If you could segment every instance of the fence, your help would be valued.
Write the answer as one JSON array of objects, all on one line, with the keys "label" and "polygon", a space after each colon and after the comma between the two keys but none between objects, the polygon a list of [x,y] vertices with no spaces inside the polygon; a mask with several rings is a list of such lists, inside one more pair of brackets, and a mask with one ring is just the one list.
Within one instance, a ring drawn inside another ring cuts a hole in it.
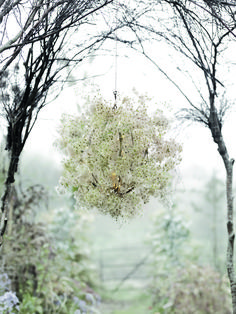
[{"label": "fence", "polygon": [[120,248],[104,249],[100,250],[99,266],[100,274],[100,278],[103,283],[110,281],[114,281],[119,282],[119,286],[126,281],[143,281],[148,278],[149,270],[149,264],[148,262],[150,254],[146,247],[122,247]]}]

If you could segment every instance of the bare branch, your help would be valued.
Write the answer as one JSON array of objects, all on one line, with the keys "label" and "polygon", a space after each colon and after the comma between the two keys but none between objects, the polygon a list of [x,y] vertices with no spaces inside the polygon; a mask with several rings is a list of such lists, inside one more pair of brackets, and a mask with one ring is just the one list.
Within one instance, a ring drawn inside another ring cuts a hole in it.
[{"label": "bare branch", "polygon": [[[2,95],[1,99],[8,125],[7,130],[7,137],[6,150],[8,150],[10,158],[5,185],[5,191],[2,200],[1,213],[0,236],[3,236],[5,231],[8,213],[8,200],[11,187],[15,180],[15,175],[17,171],[20,157],[30,133],[36,122],[39,112],[46,104],[46,100],[48,93],[52,86],[58,82],[59,77],[64,75],[64,70],[68,68],[72,63],[72,68],[101,45],[105,41],[107,32],[96,32],[90,37],[84,38],[80,45],[71,43],[72,28],[78,28],[90,19],[95,17],[93,15],[112,2],[112,0],[96,1],[83,0],[79,2],[75,0],[58,0],[51,2],[44,0],[34,1],[32,6],[21,30],[0,48],[0,58],[2,65],[0,75],[0,88]],[[19,63],[14,62],[19,55]],[[9,67],[15,63],[14,67]],[[12,10],[7,13],[11,14]]]}]

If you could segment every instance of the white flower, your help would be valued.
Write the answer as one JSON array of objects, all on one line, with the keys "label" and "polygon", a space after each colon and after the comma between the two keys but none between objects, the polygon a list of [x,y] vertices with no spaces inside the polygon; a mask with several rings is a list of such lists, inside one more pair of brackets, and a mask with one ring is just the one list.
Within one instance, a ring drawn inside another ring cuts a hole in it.
[{"label": "white flower", "polygon": [[92,110],[85,115],[74,117],[64,116],[62,123],[60,134],[59,146],[67,157],[64,162],[64,172],[60,184],[63,188],[72,190],[78,203],[81,207],[90,208],[96,207],[102,212],[110,215],[115,218],[119,217],[126,218],[140,213],[141,205],[149,201],[150,196],[158,196],[163,194],[170,178],[170,172],[180,161],[180,155],[181,147],[173,140],[165,140],[165,134],[168,128],[168,122],[159,111],[155,117],[149,117],[145,104],[145,96],[137,99],[127,98],[115,109],[100,98],[95,98],[92,104]]}]

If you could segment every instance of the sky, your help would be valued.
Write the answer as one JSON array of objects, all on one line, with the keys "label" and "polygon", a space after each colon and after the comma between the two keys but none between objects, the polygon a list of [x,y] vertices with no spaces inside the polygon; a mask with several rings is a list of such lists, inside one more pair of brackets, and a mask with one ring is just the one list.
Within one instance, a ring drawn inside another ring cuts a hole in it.
[{"label": "sky", "polygon": [[[113,93],[115,86],[115,58],[111,51],[111,55],[102,56],[84,64],[76,70],[75,77],[79,79],[76,84],[64,88],[58,99],[46,106],[41,112],[37,122],[26,144],[25,151],[32,151],[54,159],[59,163],[62,158],[54,144],[58,136],[57,131],[60,122],[60,118],[63,113],[68,113],[74,115],[78,114],[78,107],[83,105],[83,96],[93,92],[97,85],[105,99],[113,99]],[[171,83],[146,59],[142,56],[118,46],[117,73],[117,89],[119,94],[124,95],[131,95],[134,88],[140,93],[145,93],[154,98],[150,105],[150,111],[154,110],[158,105],[162,108],[167,116],[173,117],[175,112],[184,106],[188,106],[185,99]],[[174,130],[173,134],[183,145],[183,159],[178,171],[181,175],[196,167],[210,173],[215,169],[224,176],[223,164],[217,150],[216,144],[212,140],[209,130],[203,126],[194,123],[190,125],[181,123]],[[164,69],[179,83],[183,85],[187,93],[194,93],[193,89],[186,78],[183,82],[183,74],[179,73],[178,66],[173,63],[173,59],[168,59],[164,48],[158,56],[158,59]],[[236,142],[234,139],[236,124],[234,123],[236,116],[233,110],[228,116],[223,131],[225,136],[225,140],[228,145],[230,155],[236,157]],[[83,81],[84,76],[92,78]],[[187,183],[182,175],[183,185]]]},{"label": "sky", "polygon": [[[82,105],[82,95],[88,93],[93,89],[93,84],[97,84],[105,98],[113,98],[113,93],[115,86],[115,72],[117,71],[117,92],[123,95],[132,93],[134,87],[139,93],[146,93],[154,98],[152,110],[158,105],[164,110],[167,115],[176,111],[184,106],[188,106],[185,100],[176,89],[148,60],[134,52],[123,47],[119,42],[117,48],[118,57],[117,62],[117,69],[115,67],[115,42],[109,44],[109,50],[104,50],[99,57],[92,60],[89,60],[76,70],[73,74],[79,80],[74,86],[65,88],[59,97],[54,102],[47,105],[40,113],[37,121],[25,147],[25,152],[31,152],[52,158],[59,163],[62,157],[57,150],[54,144],[58,136],[57,131],[60,122],[60,118],[63,113],[78,114],[78,105]],[[192,168],[198,167],[210,172],[214,169],[218,169],[223,174],[223,165],[215,145],[212,140],[209,130],[201,126],[194,124],[188,126],[181,123],[175,131],[174,135],[183,145],[183,160],[180,166],[180,173]],[[181,66],[186,60],[171,53],[165,44],[158,42],[152,42],[146,46],[148,52],[167,73],[194,99],[196,95],[194,89],[190,83],[188,74],[201,81],[201,77],[197,77],[197,72],[189,65],[189,73],[185,73]],[[230,83],[227,87],[228,94],[233,103],[235,99],[234,93],[235,87],[234,85],[236,64],[235,45],[231,44],[231,46],[228,50],[228,57],[230,61],[223,69],[225,77]],[[236,142],[233,135],[236,134],[236,114],[233,110],[228,116],[223,130],[230,155],[236,159]],[[86,76],[95,78],[88,80],[82,80]]]},{"label": "sky", "polygon": [[[54,160],[60,166],[63,157],[55,145],[58,135],[57,130],[60,124],[61,115],[65,112],[76,116],[79,112],[78,107],[83,106],[83,96],[92,93],[98,87],[104,98],[113,100],[113,93],[115,86],[115,70],[114,42],[110,47],[110,53],[104,54],[79,66],[73,75],[78,81],[73,86],[66,86],[57,99],[45,107],[40,113],[37,121],[25,147],[25,153],[36,154]],[[225,179],[224,167],[216,146],[212,139],[210,132],[207,128],[199,124],[178,122],[172,132],[173,136],[183,145],[182,160],[176,171],[176,189],[185,192],[192,190],[201,191],[203,187],[210,178],[213,172],[217,173],[221,179]],[[176,111],[188,105],[185,99],[173,85],[146,59],[142,56],[118,45],[117,74],[117,90],[120,95],[131,95],[134,88],[141,94],[146,93],[154,99],[150,104],[150,113],[159,105],[167,116],[173,118]],[[175,55],[171,55],[168,49],[159,44],[153,45],[148,48],[158,63],[185,91],[189,95],[197,102],[197,94],[189,79],[189,74],[199,81],[203,78],[189,65],[189,73],[185,73],[182,66],[186,59],[177,59]],[[236,159],[236,142],[234,138],[236,131],[236,111],[232,109],[225,122],[223,132],[230,156]],[[228,66],[222,70],[230,83],[227,91],[233,104],[234,100],[234,78],[235,66]],[[122,238],[121,231],[117,225],[115,235]],[[233,60],[235,55],[234,50],[230,50]],[[150,203],[147,208],[157,206]],[[84,81],[84,77],[91,78]],[[189,197],[188,192],[185,197]],[[124,228],[124,233],[128,230]]]}]

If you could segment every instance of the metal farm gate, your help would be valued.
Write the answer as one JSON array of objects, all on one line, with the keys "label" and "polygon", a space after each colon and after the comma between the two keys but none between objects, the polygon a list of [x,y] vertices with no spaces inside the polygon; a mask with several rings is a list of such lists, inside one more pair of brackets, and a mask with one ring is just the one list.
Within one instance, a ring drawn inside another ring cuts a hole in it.
[{"label": "metal farm gate", "polygon": [[149,267],[148,260],[151,253],[145,246],[141,247],[126,247],[106,249],[100,249],[99,266],[99,270],[101,282],[105,283],[109,281],[117,282],[117,289],[126,281],[132,281],[143,282],[148,280],[149,274]]}]

